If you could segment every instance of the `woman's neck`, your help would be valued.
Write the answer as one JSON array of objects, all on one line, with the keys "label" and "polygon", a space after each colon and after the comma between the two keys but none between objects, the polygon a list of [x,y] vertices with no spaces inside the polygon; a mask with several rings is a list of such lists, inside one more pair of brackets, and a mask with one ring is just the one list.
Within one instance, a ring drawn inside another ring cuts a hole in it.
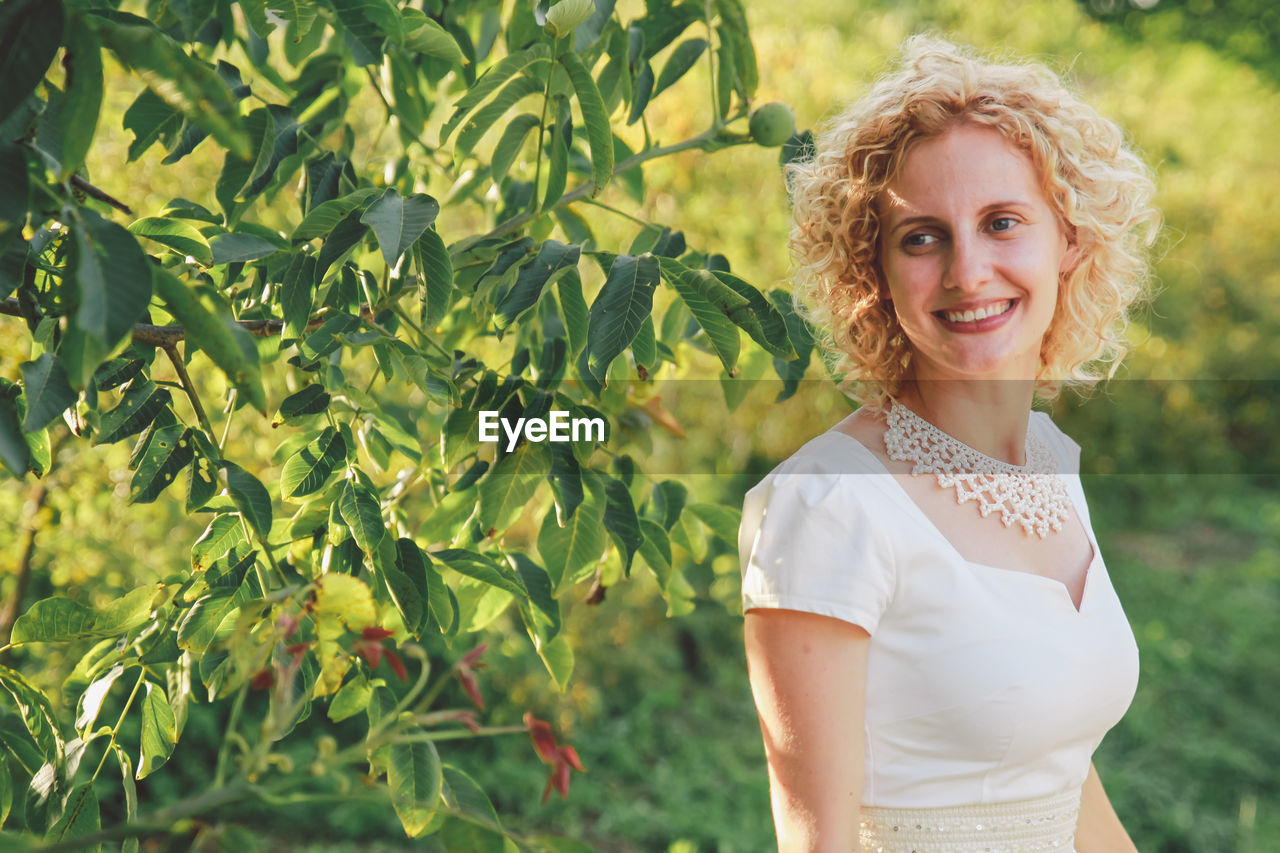
[{"label": "woman's neck", "polygon": [[1035,385],[1034,380],[911,380],[898,391],[897,400],[948,434],[988,456],[1017,465],[1025,464],[1025,444]]}]

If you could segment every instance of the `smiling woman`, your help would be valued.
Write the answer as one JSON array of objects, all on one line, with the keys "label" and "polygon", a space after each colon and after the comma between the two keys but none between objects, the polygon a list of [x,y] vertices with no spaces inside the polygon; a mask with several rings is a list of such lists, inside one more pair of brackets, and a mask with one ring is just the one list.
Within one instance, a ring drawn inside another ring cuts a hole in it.
[{"label": "smiling woman", "polygon": [[797,301],[825,340],[861,409],[799,449],[747,494],[740,537],[747,658],[766,750],[779,848],[784,851],[1135,851],[1090,762],[1093,751],[1130,704],[1138,677],[1137,647],[1094,538],[1078,473],[1081,448],[1031,405],[1069,383],[1089,383],[1122,355],[1126,309],[1142,291],[1146,246],[1156,221],[1147,170],[1116,127],[1079,100],[1042,66],[986,63],[938,39],[916,37],[906,44],[904,66],[830,123],[811,161],[792,167]]}]

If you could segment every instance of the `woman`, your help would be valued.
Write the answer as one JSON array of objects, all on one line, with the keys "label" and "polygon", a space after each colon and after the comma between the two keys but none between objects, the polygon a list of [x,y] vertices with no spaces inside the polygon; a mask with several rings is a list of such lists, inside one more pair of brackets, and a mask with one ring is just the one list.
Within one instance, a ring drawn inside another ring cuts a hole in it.
[{"label": "woman", "polygon": [[862,408],[786,460],[746,496],[741,537],[747,658],[765,743],[779,848],[783,851],[1066,851],[1116,853],[1135,850],[1092,767],[1091,754],[1134,696],[1138,669],[1136,644],[1101,560],[1077,474],[1080,448],[1031,405],[1067,384],[1088,384],[1121,356],[1125,311],[1141,293],[1155,220],[1148,171],[1124,143],[1119,129],[1076,98],[1046,68],[978,61],[945,41],[917,36],[906,43],[903,66],[836,119],[818,139],[814,159],[791,168],[798,298],[834,353]]}]

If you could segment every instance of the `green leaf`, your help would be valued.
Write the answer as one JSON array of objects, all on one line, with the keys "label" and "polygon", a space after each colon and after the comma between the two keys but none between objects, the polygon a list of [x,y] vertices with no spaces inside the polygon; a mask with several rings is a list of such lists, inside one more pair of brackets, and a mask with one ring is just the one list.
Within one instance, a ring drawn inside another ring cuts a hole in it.
[{"label": "green leaf", "polygon": [[559,690],[563,692],[567,689],[574,666],[574,655],[572,647],[564,634],[558,634],[551,639],[537,648],[538,655],[555,681]]},{"label": "green leaf", "polygon": [[495,830],[501,832],[502,826],[494,806],[482,788],[468,774],[456,767],[445,764],[443,768],[444,784],[443,796],[446,803],[453,811],[463,813],[469,818]]},{"label": "green leaf", "polygon": [[427,194],[415,194],[403,199],[394,187],[389,187],[378,199],[372,202],[360,217],[360,221],[373,229],[387,266],[394,266],[401,257],[434,221],[439,212],[439,203]]},{"label": "green leaf", "polygon": [[326,236],[317,259],[315,274],[317,282],[321,281],[331,266],[349,250],[359,243],[368,229],[354,209]]},{"label": "green leaf", "polygon": [[345,442],[340,432],[331,426],[325,428],[321,435],[291,456],[282,468],[280,486],[282,499],[291,500],[319,491],[335,469],[345,461],[347,453]]},{"label": "green leaf", "polygon": [[461,99],[455,105],[455,112],[441,129],[440,141],[443,145],[472,110],[508,80],[533,63],[550,59],[549,47],[544,43],[537,43],[529,48],[510,54],[491,68],[471,86]]},{"label": "green leaf", "polygon": [[[100,810],[92,779],[76,785],[66,800],[62,815],[46,835],[46,840],[50,842],[61,842],[75,839],[99,831],[101,824]],[[101,850],[101,843],[81,846],[76,848],[89,853],[96,853]]]},{"label": "green leaf", "polygon": [[657,79],[651,97],[655,97],[661,92],[676,82],[690,70],[705,51],[708,45],[707,41],[702,38],[692,38],[684,41],[673,50]]},{"label": "green leaf", "polygon": [[208,242],[211,253],[211,263],[215,266],[223,264],[257,260],[275,253],[281,248],[278,244],[256,234],[233,232],[227,232],[214,237]]},{"label": "green leaf", "polygon": [[661,588],[665,590],[672,573],[672,553],[670,539],[667,532],[668,528],[650,518],[639,518],[639,526],[643,537],[638,552],[655,575]]},{"label": "green leaf", "polygon": [[373,691],[366,677],[360,673],[344,683],[334,696],[329,706],[327,716],[334,723],[340,722],[365,711],[369,704]]},{"label": "green leaf", "polygon": [[328,0],[331,6],[342,24],[373,60],[373,64],[380,63],[383,50],[383,42],[388,39],[397,43],[403,39],[403,29],[399,10],[388,0]]},{"label": "green leaf", "polygon": [[[420,571],[417,582],[394,564],[380,564],[380,570],[389,595],[407,630],[416,635],[421,629],[426,615],[423,599],[426,591],[425,578]],[[400,539],[395,550],[401,553],[400,543],[411,540]]]},{"label": "green leaf", "polygon": [[467,851],[467,853],[505,853],[505,836],[490,829],[462,819],[451,817],[442,825],[440,838],[443,849],[451,851]]},{"label": "green leaf", "polygon": [[13,789],[11,772],[5,754],[0,751],[0,828],[5,823],[11,809],[13,797]]},{"label": "green leaf", "polygon": [[218,488],[211,464],[204,455],[197,453],[196,459],[188,470],[187,488],[185,506],[185,511],[190,514],[205,506],[215,494]]},{"label": "green leaf", "polygon": [[520,269],[514,284],[496,300],[494,319],[496,325],[500,330],[511,326],[522,313],[534,305],[547,285],[570,270],[576,268],[580,255],[580,247],[576,245],[567,245],[554,240],[546,240],[540,247],[537,255]]},{"label": "green leaf", "polygon": [[556,117],[549,129],[549,139],[547,155],[548,162],[547,175],[541,203],[541,211],[550,210],[563,195],[566,186],[569,163],[569,153],[572,143],[572,117],[567,96],[555,96],[552,100],[551,114]]},{"label": "green leaf", "polygon": [[338,505],[341,516],[350,529],[353,537],[362,550],[371,551],[381,540],[386,531],[377,497],[362,485],[351,480],[346,480],[343,485],[339,494]]},{"label": "green leaf", "polygon": [[141,780],[165,763],[170,756],[178,739],[175,715],[163,688],[147,680],[141,712],[140,756],[135,779]]},{"label": "green leaf", "polygon": [[[21,234],[21,225],[27,220],[30,192],[27,160],[22,146],[0,140],[0,255],[6,254],[6,245],[11,258],[20,253],[24,262],[28,246],[15,244],[15,236]],[[0,278],[0,297],[8,296],[16,282],[16,275],[7,282]]]},{"label": "green leaf", "polygon": [[67,24],[67,43],[64,50],[63,64],[66,75],[65,95],[59,117],[60,121],[62,178],[67,178],[84,164],[85,157],[93,140],[103,96],[103,73],[100,44],[92,31],[85,26],[82,18],[75,16]]},{"label": "green leaf", "polygon": [[281,337],[286,340],[299,338],[306,333],[314,301],[316,278],[316,257],[300,253],[294,257],[287,271],[280,290],[280,302],[285,322]]},{"label": "green leaf", "polygon": [[229,311],[222,317],[216,316],[200,299],[191,287],[163,268],[153,267],[155,287],[167,309],[184,327],[188,349],[197,347],[205,352],[244,396],[265,416],[266,400],[259,369],[256,363],[256,349],[248,352],[241,348],[235,327]]},{"label": "green leaf", "polygon": [[538,552],[558,593],[591,573],[604,550],[606,542],[602,511],[593,497],[588,493],[572,515],[566,519],[563,527],[557,524],[556,514],[548,512],[544,516],[537,542]]},{"label": "green leaf", "polygon": [[[97,342],[106,356],[132,333],[134,325],[142,319],[152,296],[152,279],[150,265],[134,237],[122,227],[85,208],[80,208],[80,225],[74,228],[74,271],[81,301],[75,313],[75,325]],[[85,368],[96,368],[101,358]]]},{"label": "green leaf", "polygon": [[145,623],[148,619],[156,589],[153,584],[136,589],[101,609],[94,609],[64,597],[52,597],[38,601],[15,621],[10,641],[15,645],[42,642],[64,642],[72,640],[112,637],[125,633]]},{"label": "green leaf", "polygon": [[[729,311],[727,315],[732,322],[744,330],[763,347],[776,357],[786,359],[796,358],[796,354],[791,345],[785,320],[763,294],[751,285],[729,272],[716,270],[713,275],[745,301],[747,305]],[[712,299],[714,305],[728,307],[727,303],[718,299]]]},{"label": "green leaf", "polygon": [[748,307],[747,301],[724,284],[710,271],[689,269],[673,259],[664,258],[661,263],[663,274],[676,290],[707,335],[730,376],[734,375],[737,359],[740,349],[740,340],[737,329],[726,315],[731,311],[741,310]]},{"label": "green leaf", "polygon": [[429,742],[394,743],[389,747],[388,782],[394,808],[408,836],[413,839],[422,836],[426,831],[439,805],[442,788],[442,768],[435,746]]},{"label": "green leaf", "polygon": [[284,424],[294,420],[325,411],[328,407],[331,399],[330,395],[321,384],[312,384],[302,388],[282,401],[279,410],[277,424]]},{"label": "green leaf", "polygon": [[150,379],[143,383],[130,388],[117,406],[102,415],[99,430],[93,441],[94,445],[109,444],[141,432],[172,402],[172,396],[168,390],[157,386]]},{"label": "green leaf", "polygon": [[508,528],[525,508],[551,467],[545,444],[526,442],[504,457],[486,477],[479,487],[479,523],[482,530],[500,533]]},{"label": "green leaf", "polygon": [[267,0],[266,7],[277,14],[287,22],[301,38],[312,30],[317,15],[316,0]]},{"label": "green leaf", "polygon": [[130,22],[95,15],[87,18],[105,46],[112,50],[125,67],[133,70],[160,99],[207,132],[237,158],[246,159],[252,154],[247,133],[239,117],[238,101],[213,68],[187,55],[174,40],[143,19]]},{"label": "green leaf", "polygon": [[576,267],[558,280],[557,291],[569,345],[569,354],[575,356],[583,351],[588,340],[589,320],[589,310],[583,295],[581,279]]},{"label": "green leaf", "polygon": [[631,106],[626,123],[629,127],[640,119],[648,105],[651,96],[654,83],[654,76],[650,62],[646,59],[641,61],[639,69],[634,78],[633,82]]},{"label": "green leaf", "polygon": [[432,619],[440,632],[446,636],[454,636],[459,628],[459,610],[456,597],[433,566],[428,565],[426,573],[429,587],[431,591],[428,600],[428,606]]},{"label": "green leaf", "polygon": [[436,21],[428,17],[420,10],[405,6],[401,11],[403,30],[403,39],[402,47],[411,54],[423,54],[440,58],[459,65],[466,63],[465,56],[454,38]]},{"label": "green leaf", "polygon": [[492,180],[500,185],[513,162],[520,152],[530,131],[540,125],[540,117],[527,113],[523,113],[508,121],[491,157],[490,170]]},{"label": "green leaf", "polygon": [[421,312],[422,321],[429,326],[436,324],[446,315],[451,304],[454,287],[454,272],[451,258],[440,236],[434,229],[427,228],[414,244],[414,262],[424,283]]},{"label": "green leaf", "polygon": [[700,520],[717,536],[730,545],[736,545],[741,518],[741,511],[736,508],[727,506],[703,503],[695,503],[688,505],[687,509]]},{"label": "green leaf", "polygon": [[128,229],[131,233],[154,241],[175,250],[180,254],[190,256],[203,265],[208,266],[213,263],[213,253],[209,242],[197,229],[185,222],[175,219],[156,217],[147,217],[138,220],[131,224]]},{"label": "green leaf", "polygon": [[560,57],[560,61],[567,71],[576,94],[586,127],[591,154],[594,186],[596,193],[609,182],[614,170],[612,132],[603,100],[589,72],[576,53],[566,53]]},{"label": "green leaf", "polygon": [[159,96],[149,89],[144,89],[125,113],[123,119],[123,127],[133,132],[134,138],[128,149],[128,161],[133,162],[150,148],[156,141],[176,134],[182,124],[182,116],[162,100]]},{"label": "green leaf", "polygon": [[519,102],[526,97],[543,92],[545,88],[545,83],[531,77],[522,76],[508,82],[495,97],[465,122],[455,142],[455,160],[459,160],[468,156],[484,135],[496,122]]},{"label": "green leaf", "polygon": [[224,513],[215,517],[191,549],[191,564],[193,572],[205,571],[234,548],[243,550],[247,549],[249,542],[245,539],[244,529],[238,516],[232,513]]},{"label": "green leaf", "polygon": [[77,395],[70,385],[64,367],[53,355],[45,351],[34,361],[22,362],[21,367],[28,409],[21,428],[26,433],[41,431],[77,401]]},{"label": "green leaf", "polygon": [[236,507],[253,528],[264,538],[270,533],[272,521],[272,506],[270,497],[266,489],[258,478],[229,460],[222,460],[221,467],[225,470],[228,483],[229,492]]},{"label": "green leaf", "polygon": [[605,484],[606,504],[604,515],[604,524],[623,557],[624,571],[629,574],[632,559],[642,540],[638,517],[630,495],[625,485],[620,480],[604,475]]},{"label": "green leaf", "polygon": [[63,743],[56,724],[51,704],[47,696],[18,672],[0,665],[0,683],[12,697],[26,728],[37,746],[44,761],[52,763],[62,760]]},{"label": "green leaf", "polygon": [[165,488],[177,479],[178,473],[194,459],[193,430],[180,423],[160,428],[153,433],[132,479],[128,504],[153,502]]},{"label": "green leaf", "polygon": [[444,562],[449,568],[483,583],[506,591],[522,598],[528,596],[528,591],[519,575],[484,555],[461,549],[445,549],[431,553],[432,556]]},{"label": "green leaf", "polygon": [[178,628],[177,643],[179,647],[195,654],[203,654],[217,637],[219,628],[229,613],[236,609],[235,596],[237,591],[227,588],[215,588],[205,595],[201,596],[192,606]]},{"label": "green leaf", "polygon": [[295,229],[292,235],[292,240],[310,240],[324,235],[331,231],[354,210],[363,210],[371,198],[379,194],[379,189],[367,187],[352,192],[342,197],[328,200],[315,206]]},{"label": "green leaf", "polygon": [[651,314],[653,294],[660,275],[659,260],[648,254],[639,256],[620,255],[615,258],[604,285],[590,309],[586,349],[588,370],[598,381],[604,382],[608,366],[633,340],[643,322]]},{"label": "green leaf", "polygon": [[[136,822],[137,814],[137,788],[133,773],[133,767],[132,762],[122,744],[116,743],[113,748],[116,757],[121,771],[125,805],[125,822],[130,823]],[[121,843],[121,853],[137,853],[139,847],[138,838],[128,838]]]},{"label": "green leaf", "polygon": [[5,82],[0,88],[0,121],[6,118],[21,105],[44,77],[60,46],[64,27],[64,9],[62,3],[45,0],[15,0],[0,6],[0,79]]}]

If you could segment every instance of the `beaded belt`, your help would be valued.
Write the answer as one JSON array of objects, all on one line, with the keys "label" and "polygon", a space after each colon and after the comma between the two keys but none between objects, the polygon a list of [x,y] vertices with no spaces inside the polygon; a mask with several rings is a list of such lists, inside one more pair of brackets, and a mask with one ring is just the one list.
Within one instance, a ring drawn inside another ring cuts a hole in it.
[{"label": "beaded belt", "polygon": [[1045,851],[1072,852],[1081,795],[1080,788],[1066,793],[1043,798],[991,804],[937,808],[896,808],[863,806],[860,811],[860,842],[863,853],[1041,853]]}]

